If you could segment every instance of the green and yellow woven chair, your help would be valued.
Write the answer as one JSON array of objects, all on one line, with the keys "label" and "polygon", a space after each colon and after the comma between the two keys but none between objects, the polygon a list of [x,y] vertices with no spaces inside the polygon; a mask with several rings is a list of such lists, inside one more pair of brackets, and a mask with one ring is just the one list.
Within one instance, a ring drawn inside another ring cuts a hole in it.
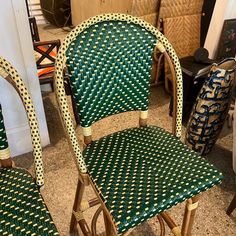
[{"label": "green and yellow woven chair", "polygon": [[59,235],[40,193],[40,189],[44,184],[43,172],[42,153],[38,125],[35,110],[30,96],[22,80],[17,72],[8,61],[1,57],[0,58],[0,76],[8,81],[15,89],[18,93],[24,105],[26,111],[31,132],[35,168],[36,172],[36,182],[34,179],[25,169],[14,167],[10,154],[3,118],[2,109],[0,103],[0,235],[15,235],[19,236],[28,235]]},{"label": "green and yellow woven chair", "polygon": [[[166,38],[154,27],[138,18],[127,15],[114,13],[96,16],[87,20],[73,30],[65,39],[59,51],[56,64],[55,78],[55,87],[61,115],[74,153],[77,159],[79,174],[79,179],[71,221],[71,232],[76,232],[77,221],[85,235],[96,235],[96,221],[101,210],[104,215],[106,235],[116,234],[120,235],[127,234],[130,229],[150,218],[157,215],[161,222],[164,219],[175,235],[189,235],[193,221],[194,213],[198,205],[198,194],[221,182],[222,176],[214,167],[193,151],[189,150],[179,139],[181,134],[182,100],[182,76],[179,61],[173,48]],[[174,81],[174,108],[173,135],[161,128],[147,125],[149,89],[152,58],[157,49],[164,54],[170,64]],[[93,141],[91,127],[94,122],[111,115],[134,110],[140,111],[140,127],[126,129],[101,138]],[[66,65],[68,70],[73,93],[82,127],[86,146],[82,153],[80,149],[69,110],[63,84],[63,69]],[[177,226],[170,217],[166,210],[186,200],[187,204],[182,229]],[[101,204],[93,217],[91,230],[88,226],[83,216],[83,211],[97,204]],[[87,202],[82,200],[85,187],[91,183],[97,197]]]}]

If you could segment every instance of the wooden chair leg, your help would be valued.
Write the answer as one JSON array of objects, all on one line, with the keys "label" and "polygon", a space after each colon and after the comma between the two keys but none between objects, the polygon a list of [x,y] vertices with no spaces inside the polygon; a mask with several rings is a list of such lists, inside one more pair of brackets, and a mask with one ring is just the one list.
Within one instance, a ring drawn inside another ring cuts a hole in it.
[{"label": "wooden chair leg", "polygon": [[91,228],[92,232],[92,236],[97,236],[96,228],[96,224],[100,213],[102,212],[102,207],[100,206],[95,213],[93,219],[92,218]]},{"label": "wooden chair leg", "polygon": [[115,232],[113,226],[108,217],[106,213],[103,211],[104,220],[105,226],[106,236],[111,236],[115,235]]},{"label": "wooden chair leg", "polygon": [[179,226],[175,224],[175,222],[171,219],[170,215],[166,212],[164,212],[160,213],[161,216],[165,221],[168,226],[171,230],[174,235],[177,236],[181,236],[181,230]]},{"label": "wooden chair leg", "polygon": [[85,236],[90,236],[92,235],[90,230],[84,218],[83,219],[83,214],[81,210],[81,204],[83,195],[85,188],[85,186],[79,179],[78,183],[75,198],[73,208],[73,212],[71,217],[70,228],[70,234],[73,235],[78,235],[77,224],[78,222],[80,226],[80,227],[82,231]]},{"label": "wooden chair leg", "polygon": [[167,77],[165,77],[165,90],[169,95],[171,92],[169,86],[169,81]]},{"label": "wooden chair leg", "polygon": [[157,220],[159,221],[160,227],[160,236],[165,236],[165,226],[163,220],[163,218],[159,215],[157,215]]},{"label": "wooden chair leg", "polygon": [[191,232],[194,221],[194,218],[198,204],[199,196],[196,196],[192,198],[187,200],[186,204],[184,217],[182,227],[182,236],[187,236],[191,235]]},{"label": "wooden chair leg", "polygon": [[236,208],[236,195],[235,193],[234,197],[231,202],[226,212],[228,216],[229,215],[233,212],[232,211]]}]

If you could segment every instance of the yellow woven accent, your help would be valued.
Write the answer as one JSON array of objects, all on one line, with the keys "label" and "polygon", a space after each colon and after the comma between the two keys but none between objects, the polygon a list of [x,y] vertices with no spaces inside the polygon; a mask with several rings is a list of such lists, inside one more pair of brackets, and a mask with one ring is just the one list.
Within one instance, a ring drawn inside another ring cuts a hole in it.
[{"label": "yellow woven accent", "polygon": [[88,136],[92,135],[92,131],[91,127],[82,127],[83,133],[84,136]]},{"label": "yellow woven accent", "polygon": [[3,150],[0,150],[0,160],[4,160],[10,158],[10,150],[11,149],[7,148]]},{"label": "yellow woven accent", "polygon": [[160,42],[159,41],[156,45],[156,46],[161,53],[164,53],[166,50],[162,43]]},{"label": "yellow woven accent", "polygon": [[181,236],[181,230],[179,226],[177,226],[173,228],[172,231],[175,236]]},{"label": "yellow woven accent", "polygon": [[84,211],[90,208],[89,202],[85,200],[81,202],[81,207],[80,205],[81,211]]},{"label": "yellow woven accent", "polygon": [[4,69],[0,67],[0,76],[4,77],[4,78],[8,76],[8,74]]},{"label": "yellow woven accent", "polygon": [[75,217],[77,222],[78,222],[83,219],[84,219],[84,216],[82,211],[78,211],[78,212],[73,211],[73,213]]},{"label": "yellow woven accent", "polygon": [[191,211],[197,208],[198,206],[198,202],[191,204],[187,204],[187,207],[189,211]]},{"label": "yellow woven accent", "polygon": [[143,119],[147,119],[148,115],[148,110],[144,111],[140,111],[140,118]]}]

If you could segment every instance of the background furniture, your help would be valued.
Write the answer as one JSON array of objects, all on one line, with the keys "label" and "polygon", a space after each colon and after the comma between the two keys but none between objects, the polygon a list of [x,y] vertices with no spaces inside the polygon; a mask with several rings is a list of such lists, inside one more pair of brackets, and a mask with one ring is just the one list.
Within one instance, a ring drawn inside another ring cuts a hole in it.
[{"label": "background furniture", "polygon": [[[236,53],[235,37],[236,29],[236,22],[235,18],[230,20],[225,20],[220,39],[216,56],[213,60],[206,59],[199,62],[199,58],[201,58],[201,55],[196,58],[195,52],[194,56],[190,56],[180,59],[181,66],[183,71],[183,85],[184,91],[183,95],[184,105],[184,115],[183,119],[187,121],[194,103],[208,73],[210,68],[210,65],[214,62],[219,62],[225,58],[234,57]],[[201,28],[204,28],[205,22],[203,22]],[[206,30],[202,32],[204,34]]]},{"label": "background furniture", "polygon": [[[41,85],[46,84],[50,84],[51,86],[52,91],[54,91],[54,73],[56,57],[61,43],[60,40],[53,40],[49,41],[37,41],[33,42],[34,49],[36,53],[40,55],[36,60],[36,65],[37,65],[39,81]],[[63,72],[64,74],[64,82],[65,90],[67,95],[71,95],[71,89],[71,88],[69,80],[67,72],[66,74],[66,70],[65,68]],[[75,104],[73,97],[71,96],[72,106],[76,123],[79,124],[79,119],[77,115]]]},{"label": "background furniture", "polygon": [[[31,17],[29,14],[28,4],[26,0],[26,4],[28,11],[28,16],[31,33],[32,38],[33,42],[34,52],[35,50],[36,63],[38,72],[38,76],[40,84],[41,85],[46,84],[50,84],[52,91],[54,91],[54,70],[56,58],[61,43],[59,39],[55,40],[45,41],[40,41],[40,38],[36,21],[35,17]],[[63,72],[64,74],[64,84],[66,92],[67,95],[71,95],[71,88],[70,85],[69,81],[68,76],[66,73],[66,69],[65,68]],[[79,124],[79,119],[77,115],[76,109],[73,97],[71,96],[72,106],[73,107],[76,124]]]},{"label": "background furniture", "polygon": [[11,159],[5,129],[1,105],[0,106],[0,181],[1,185],[0,192],[1,199],[0,210],[1,214],[0,229],[0,234],[17,235],[26,234],[45,235],[43,234],[52,235],[59,235],[40,193],[40,189],[44,184],[42,154],[38,125],[34,107],[32,103],[31,98],[22,80],[17,72],[10,63],[5,60],[4,58],[0,57],[0,76],[7,80],[11,84],[12,84],[22,101],[26,111],[31,132],[36,176],[36,182],[33,178],[25,169],[13,167],[14,163]]},{"label": "background furniture", "polygon": [[[191,1],[192,0],[185,1],[179,0],[175,1],[167,0],[162,0],[160,6],[160,10],[158,20],[158,28],[162,30],[173,46],[179,58],[188,56],[193,55],[195,50],[200,46],[200,24],[202,8],[203,4],[203,0]],[[167,92],[171,93],[171,88],[168,86],[172,83],[171,80],[171,76],[169,67],[167,62],[165,62],[165,88]]]},{"label": "background furniture", "polygon": [[236,68],[236,58],[228,58],[218,63],[214,63],[211,68],[208,77],[205,81],[198,95],[192,111],[190,117],[187,127],[186,132],[186,136],[185,143],[193,150],[197,152],[202,155],[207,155],[212,149],[223,127],[225,121],[227,117],[232,97],[231,97],[234,79],[234,75]]},{"label": "background furniture", "polygon": [[71,13],[70,0],[40,0],[40,3],[43,14],[46,19],[52,24],[57,26],[58,27],[63,27],[67,25],[71,25]]},{"label": "background furniture", "polygon": [[194,56],[189,56],[181,59],[180,60],[182,70],[183,74],[183,121],[185,124],[188,120],[193,106],[205,80],[206,79],[210,69],[211,65],[212,64],[196,62]]},{"label": "background furniture", "polygon": [[41,86],[43,84],[50,84],[53,91],[54,72],[54,68],[56,59],[56,56],[60,46],[60,40],[53,40],[51,41],[37,41],[33,43],[34,49],[36,56],[36,63],[38,71],[38,75]]},{"label": "background furniture", "polygon": [[[179,138],[181,134],[182,102],[182,78],[180,65],[177,57],[170,43],[156,28],[138,18],[121,14],[104,14],[90,19],[74,29],[66,38],[62,45],[57,59],[55,75],[57,98],[64,124],[78,164],[79,178],[71,222],[71,232],[76,232],[77,221],[84,234],[88,235],[96,232],[96,223],[99,213],[103,211],[107,235],[124,234],[131,228],[156,215],[160,214],[159,219],[164,219],[175,235],[189,235],[192,227],[194,215],[198,204],[197,194],[219,183],[223,176],[211,165],[181,143],[179,139],[157,126],[147,126],[149,88],[154,48],[164,54],[170,64],[173,78],[174,104],[173,134]],[[106,136],[94,141],[92,139],[92,124],[108,116],[132,110],[138,110],[140,115],[139,120],[140,127],[127,129]],[[63,67],[67,66],[82,128],[86,146],[82,154],[79,147],[76,135],[69,112],[63,84]],[[166,210],[188,198],[182,229],[173,222]],[[95,205],[99,205],[92,221],[92,229],[90,230],[83,216],[83,212]],[[82,202],[84,188],[91,183],[97,197],[86,203]]]},{"label": "background furniture", "polygon": [[[30,16],[28,1],[26,1],[26,4],[29,22],[30,28],[35,54],[36,62],[38,73],[39,80],[40,84],[50,84],[51,86],[52,91],[53,89],[54,73],[54,69],[57,53],[61,44],[59,39],[47,41],[41,41],[40,38],[36,21],[35,17]],[[65,81],[67,79],[66,75],[65,77]],[[55,3],[51,3],[52,6]],[[66,90],[69,91],[69,89]]]}]

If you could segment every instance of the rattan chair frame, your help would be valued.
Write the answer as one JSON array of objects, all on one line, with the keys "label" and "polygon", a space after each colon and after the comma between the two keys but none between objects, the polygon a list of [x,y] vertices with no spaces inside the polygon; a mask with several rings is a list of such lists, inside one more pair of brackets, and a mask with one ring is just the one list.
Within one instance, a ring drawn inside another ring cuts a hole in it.
[{"label": "rattan chair frame", "polygon": [[[42,159],[42,151],[39,130],[38,121],[37,121],[35,109],[30,95],[24,83],[19,74],[9,62],[0,56],[0,76],[11,84],[19,95],[22,101],[26,111],[30,128],[32,140],[33,151],[35,170],[36,182],[39,187],[42,187],[44,184],[43,162]],[[9,150],[6,150],[7,155],[0,155],[0,161],[2,166],[7,167],[12,167],[12,162]]]},{"label": "rattan chair frame", "polygon": [[[164,55],[170,65],[171,71],[173,78],[174,103],[173,122],[173,134],[177,137],[181,137],[182,107],[182,74],[180,64],[175,52],[168,40],[153,26],[139,18],[128,15],[116,13],[111,14],[105,14],[93,17],[83,22],[77,27],[67,36],[59,50],[58,57],[56,62],[55,81],[55,89],[60,112],[64,123],[64,127],[68,135],[68,139],[72,149],[72,151],[77,160],[79,172],[79,177],[73,209],[73,213],[71,219],[70,232],[73,234],[77,234],[77,222],[85,236],[96,235],[96,223],[99,213],[103,211],[106,233],[106,235],[117,235],[117,228],[112,216],[106,207],[88,173],[78,142],[67,102],[66,94],[63,85],[63,70],[66,65],[66,51],[71,42],[75,39],[77,35],[90,26],[96,23],[104,21],[115,20],[125,21],[140,25],[148,31],[155,35],[157,39],[156,49]],[[161,225],[163,225],[160,218],[164,219],[167,224],[171,229],[174,235],[190,235],[191,230],[194,218],[194,213],[197,207],[198,200],[198,196],[195,196],[187,201],[182,229],[182,234],[180,227],[176,225],[167,212],[161,213],[158,217]],[[92,221],[92,229],[91,231],[83,215],[84,211],[100,203],[100,205]],[[84,188],[90,184],[98,197],[89,201],[83,201]],[[88,144],[92,141],[91,130],[89,126],[84,132],[85,144]],[[147,126],[147,118],[140,115],[140,126]],[[127,235],[130,231],[123,233],[123,235]],[[163,226],[162,230],[161,235],[163,235]]]}]

